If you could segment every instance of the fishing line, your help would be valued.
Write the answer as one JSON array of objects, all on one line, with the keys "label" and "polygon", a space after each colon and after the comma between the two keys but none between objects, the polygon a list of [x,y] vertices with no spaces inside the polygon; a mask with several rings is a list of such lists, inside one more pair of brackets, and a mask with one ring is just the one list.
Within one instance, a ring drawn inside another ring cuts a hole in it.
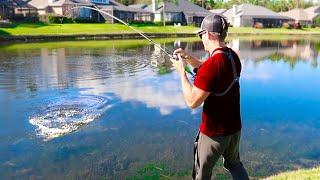
[{"label": "fishing line", "polygon": [[[171,58],[176,60],[180,60],[179,59],[177,54],[173,54],[173,52],[167,49],[162,47],[145,34],[139,31],[131,26],[127,23],[120,19],[108,13],[97,8],[90,7],[86,6],[77,6],[72,8],[67,11],[67,14],[69,14],[69,11],[76,9],[84,8],[94,10],[101,13],[106,15],[114,19],[115,19],[123,24],[127,26],[135,32],[137,33],[146,39],[151,43],[157,47],[163,52]],[[185,71],[194,76],[194,75],[187,65]]]}]

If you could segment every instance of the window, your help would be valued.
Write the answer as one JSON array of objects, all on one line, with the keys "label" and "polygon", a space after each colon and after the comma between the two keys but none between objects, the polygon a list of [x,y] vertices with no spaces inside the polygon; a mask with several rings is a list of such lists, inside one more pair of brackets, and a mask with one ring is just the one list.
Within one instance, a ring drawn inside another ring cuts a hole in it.
[{"label": "window", "polygon": [[92,3],[103,4],[109,4],[109,0],[91,0]]}]

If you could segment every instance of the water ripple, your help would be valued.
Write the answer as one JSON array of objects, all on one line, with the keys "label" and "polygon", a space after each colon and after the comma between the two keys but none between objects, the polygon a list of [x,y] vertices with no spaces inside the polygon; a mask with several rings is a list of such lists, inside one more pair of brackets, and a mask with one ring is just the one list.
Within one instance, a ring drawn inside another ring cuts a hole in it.
[{"label": "water ripple", "polygon": [[81,127],[99,118],[106,110],[112,106],[107,98],[102,97],[98,96],[83,95],[79,96],[60,98],[56,100],[51,101],[46,105],[40,108],[39,110],[34,116],[30,117],[29,122],[36,127],[36,134],[42,138],[46,141],[54,138],[59,137],[77,130]]}]

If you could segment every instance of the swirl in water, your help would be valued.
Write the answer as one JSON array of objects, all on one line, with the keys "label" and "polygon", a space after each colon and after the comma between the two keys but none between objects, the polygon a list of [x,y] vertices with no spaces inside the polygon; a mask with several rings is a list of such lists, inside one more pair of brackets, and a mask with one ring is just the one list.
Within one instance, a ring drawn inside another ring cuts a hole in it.
[{"label": "swirl in water", "polygon": [[44,107],[40,109],[38,113],[30,118],[29,122],[36,127],[37,135],[44,138],[44,140],[49,140],[72,132],[100,117],[106,110],[112,106],[107,104],[109,99],[103,97],[97,96],[77,96],[75,97],[66,97],[57,99],[52,101]]}]

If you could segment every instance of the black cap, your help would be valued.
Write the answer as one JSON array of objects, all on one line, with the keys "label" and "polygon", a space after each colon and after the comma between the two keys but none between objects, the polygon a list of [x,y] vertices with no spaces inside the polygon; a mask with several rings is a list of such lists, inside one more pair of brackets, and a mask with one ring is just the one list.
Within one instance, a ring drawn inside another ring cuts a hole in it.
[{"label": "black cap", "polygon": [[220,35],[226,35],[226,34],[228,30],[228,25],[226,19],[220,15],[216,14],[212,14],[214,15],[209,15],[204,18],[202,22],[200,30],[197,31],[197,33],[199,33],[205,30],[209,31],[207,32],[212,32],[216,33]]}]

